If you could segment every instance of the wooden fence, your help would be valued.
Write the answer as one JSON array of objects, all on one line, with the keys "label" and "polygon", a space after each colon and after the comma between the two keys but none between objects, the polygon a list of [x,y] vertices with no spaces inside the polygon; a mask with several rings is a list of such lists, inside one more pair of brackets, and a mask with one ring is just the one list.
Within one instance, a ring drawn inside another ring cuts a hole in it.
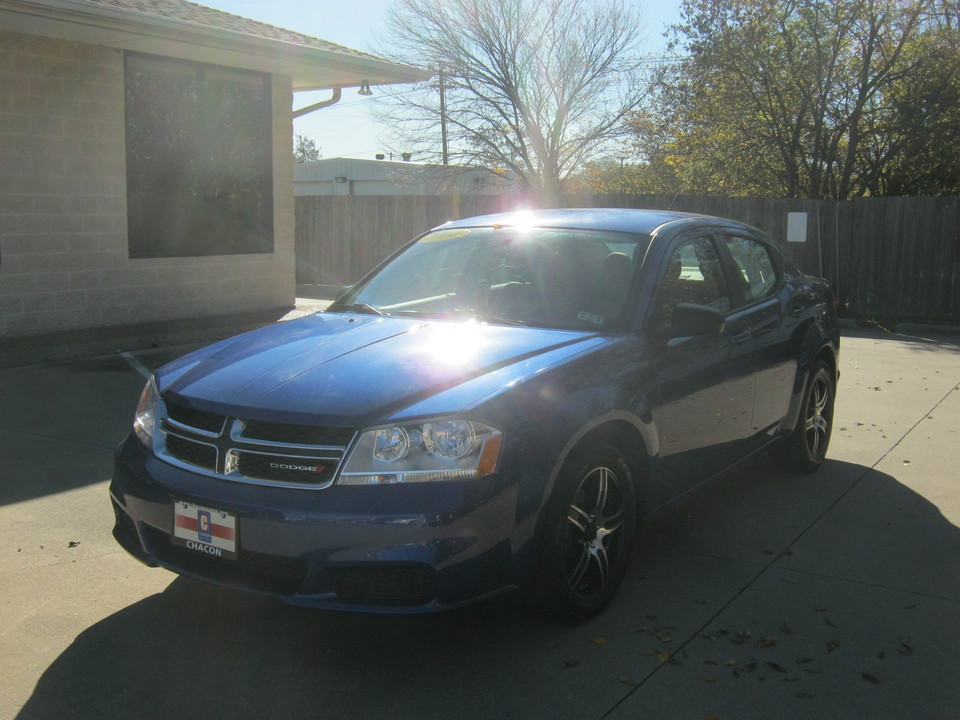
[{"label": "wooden fence", "polygon": [[[759,228],[781,243],[805,272],[829,278],[847,315],[858,318],[960,324],[960,197],[865,198],[850,202],[787,199],[607,195],[563,198],[565,207],[623,207],[665,209],[710,214],[742,221]],[[297,284],[351,285],[395,249],[424,230],[454,219],[515,208],[518,200],[511,196],[318,196],[296,198]],[[788,212],[808,213],[807,242],[786,243]]]}]

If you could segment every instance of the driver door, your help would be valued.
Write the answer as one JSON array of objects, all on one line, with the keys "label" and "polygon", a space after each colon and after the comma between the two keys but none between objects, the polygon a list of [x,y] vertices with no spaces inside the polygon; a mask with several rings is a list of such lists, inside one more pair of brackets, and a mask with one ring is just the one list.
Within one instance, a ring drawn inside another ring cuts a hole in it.
[{"label": "driver door", "polygon": [[671,316],[678,303],[689,303],[713,307],[729,320],[734,305],[714,237],[710,235],[682,238],[675,244],[661,273],[655,298],[653,331],[658,348],[657,417],[660,455],[659,464],[670,495],[692,488],[737,460],[750,433],[754,396],[754,367],[750,356],[741,351],[740,330],[735,322],[725,324],[720,333],[690,337],[673,337],[669,330]]}]

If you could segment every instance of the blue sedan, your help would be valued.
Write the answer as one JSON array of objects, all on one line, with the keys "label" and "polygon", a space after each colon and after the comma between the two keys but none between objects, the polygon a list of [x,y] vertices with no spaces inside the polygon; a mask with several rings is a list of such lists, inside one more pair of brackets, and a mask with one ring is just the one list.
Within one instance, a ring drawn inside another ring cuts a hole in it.
[{"label": "blue sedan", "polygon": [[519,212],[471,218],[445,224],[413,240],[344,294],[324,312],[261,329],[199,350],[159,369],[144,388],[130,435],[117,450],[110,492],[116,517],[114,536],[129,553],[150,566],[307,606],[381,612],[426,612],[463,605],[518,588],[528,591],[552,617],[582,621],[603,609],[622,581],[638,524],[684,494],[771,448],[786,471],[813,472],[822,464],[830,438],[838,373],[839,338],[834,298],[823,280],[806,275],[762,233],[742,224],[706,216],[657,211],[592,209]]}]

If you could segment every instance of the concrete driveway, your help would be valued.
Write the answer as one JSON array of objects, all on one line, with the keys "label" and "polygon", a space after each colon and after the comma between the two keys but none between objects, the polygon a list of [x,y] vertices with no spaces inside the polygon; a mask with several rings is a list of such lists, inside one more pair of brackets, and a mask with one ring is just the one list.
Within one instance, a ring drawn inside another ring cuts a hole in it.
[{"label": "concrete driveway", "polygon": [[594,719],[685,718],[957,718],[960,709],[960,341],[849,333],[843,340],[840,392],[830,459],[817,475],[801,478],[783,475],[765,460],[707,489],[642,531],[624,587],[605,614],[583,625],[558,627],[509,599],[440,616],[408,618],[345,615],[292,608],[275,601],[225,591],[138,564],[114,543],[107,491],[113,448],[126,433],[145,373],[186,348],[0,370],[0,670],[0,717],[36,720],[148,718],[449,718]]}]

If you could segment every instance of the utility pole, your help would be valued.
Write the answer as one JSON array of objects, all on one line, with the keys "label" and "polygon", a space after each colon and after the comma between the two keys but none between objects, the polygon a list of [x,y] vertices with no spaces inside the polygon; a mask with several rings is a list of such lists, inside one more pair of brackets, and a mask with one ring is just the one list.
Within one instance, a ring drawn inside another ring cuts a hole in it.
[{"label": "utility pole", "polygon": [[442,164],[447,165],[449,160],[448,153],[447,120],[445,92],[445,76],[444,71],[440,68],[439,75],[440,109],[441,121],[442,151]]}]

